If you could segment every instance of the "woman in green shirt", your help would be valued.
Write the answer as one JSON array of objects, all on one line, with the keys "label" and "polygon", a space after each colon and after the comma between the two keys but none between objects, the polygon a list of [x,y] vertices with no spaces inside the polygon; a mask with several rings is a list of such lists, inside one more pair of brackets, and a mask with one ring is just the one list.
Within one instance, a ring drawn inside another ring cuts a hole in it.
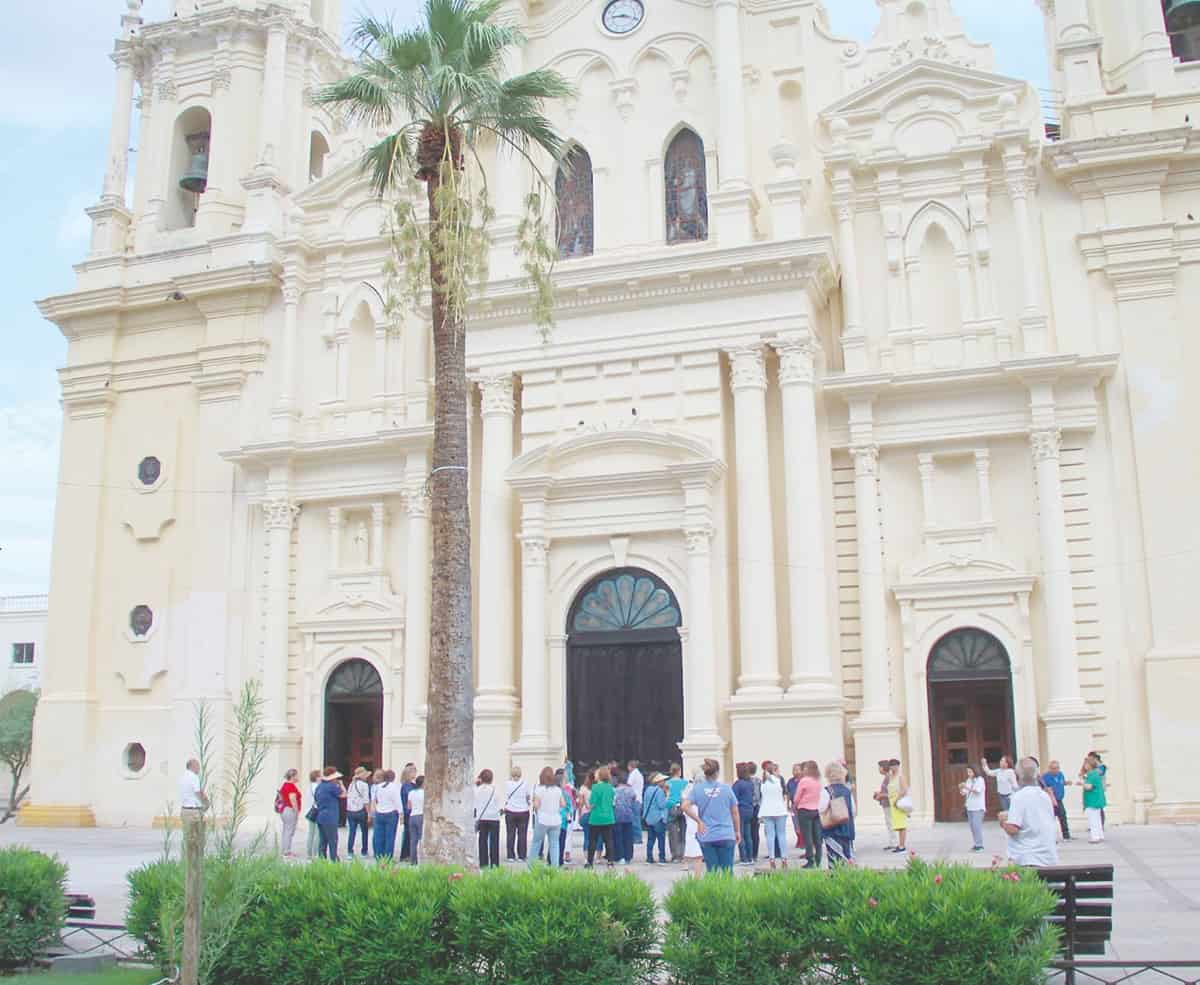
[{"label": "woman in green shirt", "polygon": [[592,868],[597,845],[599,841],[603,840],[605,857],[608,866],[613,868],[614,860],[613,828],[615,819],[614,810],[615,791],[611,783],[611,773],[606,765],[596,771],[596,783],[592,786],[590,796],[591,811],[590,818],[590,828],[591,836],[588,846],[586,868]]},{"label": "woman in green shirt", "polygon": [[1099,763],[1093,756],[1089,756],[1086,762],[1087,769],[1083,784],[1083,805],[1089,828],[1089,842],[1094,844],[1104,841],[1102,813],[1106,805],[1103,776],[1099,768]]}]

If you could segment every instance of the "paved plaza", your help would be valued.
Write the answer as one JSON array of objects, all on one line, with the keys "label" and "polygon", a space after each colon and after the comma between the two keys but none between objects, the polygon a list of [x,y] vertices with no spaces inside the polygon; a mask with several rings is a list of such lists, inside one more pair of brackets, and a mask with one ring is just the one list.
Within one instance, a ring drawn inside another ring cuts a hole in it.
[{"label": "paved plaza", "polygon": [[[1112,827],[1104,844],[1095,847],[1077,839],[1060,845],[1060,864],[1069,865],[1111,861],[1115,867],[1114,933],[1108,956],[1121,959],[1200,960],[1200,825],[1163,825]],[[163,832],[142,828],[50,829],[17,827],[10,823],[0,827],[0,845],[21,844],[58,855],[70,865],[70,889],[91,894],[97,901],[97,921],[123,922],[127,888],[124,875],[136,866],[162,854]],[[946,858],[982,867],[991,866],[993,855],[1003,854],[1004,836],[995,822],[985,826],[986,853],[972,854],[966,824],[940,824],[910,833],[910,846],[922,856]],[[660,900],[675,880],[686,876],[682,865],[649,866],[639,862],[616,871],[632,871],[651,884]],[[856,845],[859,863],[883,868],[903,864],[903,857],[882,851],[882,835],[866,834]],[[581,834],[573,834],[572,857],[576,866],[581,864]],[[752,869],[738,866],[738,875],[748,875]],[[634,846],[640,859],[644,846]]]}]

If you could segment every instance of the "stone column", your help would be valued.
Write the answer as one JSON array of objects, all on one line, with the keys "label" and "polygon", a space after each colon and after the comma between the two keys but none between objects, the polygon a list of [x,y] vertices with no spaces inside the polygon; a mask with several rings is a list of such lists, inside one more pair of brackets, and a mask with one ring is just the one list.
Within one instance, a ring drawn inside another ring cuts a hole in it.
[{"label": "stone column", "polygon": [[738,552],[740,674],[737,697],[772,696],[780,693],[776,589],[776,564],[772,529],[765,392],[766,382],[762,345],[755,343],[728,350],[734,401]]},{"label": "stone column", "polygon": [[284,496],[264,501],[262,505],[268,552],[263,667],[264,726],[269,733],[280,734],[287,731],[286,696],[288,660],[290,562],[291,529],[300,508]]},{"label": "stone column", "polygon": [[1037,481],[1038,526],[1042,565],[1041,590],[1046,630],[1047,693],[1042,717],[1046,732],[1045,758],[1058,758],[1070,776],[1093,745],[1092,714],[1083,700],[1080,686],[1072,580],[1059,463],[1061,436],[1057,427],[1049,426],[1031,429],[1030,437]]},{"label": "stone column", "polygon": [[371,507],[372,521],[371,544],[369,564],[373,568],[380,569],[384,567],[385,552],[384,548],[385,540],[385,529],[387,522],[387,511],[383,503],[374,503]]},{"label": "stone column", "polygon": [[680,748],[685,772],[697,766],[707,757],[720,758],[726,745],[718,730],[718,689],[713,618],[714,614],[712,583],[712,548],[713,528],[705,522],[684,528],[688,558],[688,605],[685,616],[687,625],[679,631],[683,654],[685,701],[685,736]]},{"label": "stone column", "polygon": [[823,488],[829,473],[820,453],[816,416],[815,373],[821,347],[813,335],[806,331],[773,344],[779,355],[779,378],[782,400],[791,650],[792,662],[788,702],[805,707],[793,737],[821,761],[843,754],[842,696],[834,683],[830,629],[829,579],[826,566],[826,534]]},{"label": "stone column", "polygon": [[[890,688],[890,672],[886,628],[886,586],[883,572],[882,539],[878,492],[878,446],[869,441],[851,447],[855,468],[862,688],[862,706],[859,716],[851,723],[859,769],[869,771],[871,764],[885,758],[901,757],[900,722],[893,711]],[[868,810],[863,818],[869,828],[874,818]]]},{"label": "stone column", "polygon": [[1024,145],[1014,140],[1004,147],[1003,157],[1005,176],[1016,222],[1019,260],[1022,272],[1022,314],[1020,319],[1024,349],[1029,354],[1048,352],[1048,326],[1040,296],[1039,271],[1041,264],[1040,252],[1033,235],[1028,200],[1030,189]]},{"label": "stone column", "polygon": [[[851,166],[853,159],[849,150],[844,149],[829,160],[832,170],[832,202],[837,222],[837,249],[841,280],[843,319],[842,343],[845,368],[848,373],[861,372],[868,368],[858,275],[854,215],[855,217],[854,184]],[[844,120],[836,119],[831,126],[835,145],[844,144],[848,124]]]},{"label": "stone column", "polygon": [[284,305],[284,322],[281,337],[280,367],[276,398],[272,410],[272,434],[281,437],[288,436],[299,416],[299,403],[295,396],[298,340],[298,307],[301,295],[300,285],[296,272],[292,271],[285,278],[282,289]]},{"label": "stone column", "polygon": [[328,516],[330,532],[330,569],[335,572],[341,568],[341,531],[343,515],[342,507],[329,507]]},{"label": "stone column", "polygon": [[546,605],[548,541],[540,524],[525,523],[520,538],[523,562],[522,585],[521,718],[520,738],[512,747],[512,762],[521,766],[528,776],[545,764],[545,758],[549,754],[547,638]]},{"label": "stone column", "polygon": [[241,181],[248,194],[244,231],[278,230],[281,226],[282,211],[278,201],[288,188],[282,178],[279,163],[284,147],[285,94],[289,20],[286,14],[268,20],[259,117],[258,161],[250,174]]},{"label": "stone column", "polygon": [[119,203],[124,203],[127,177],[128,156],[133,100],[134,76],[133,53],[128,47],[119,46],[112,57],[116,67],[116,77],[107,162],[102,194],[103,200]]},{"label": "stone column", "polygon": [[747,156],[747,137],[742,58],[739,4],[738,0],[714,0],[714,35],[716,39],[716,68],[718,127],[719,189],[708,197],[713,210],[717,236],[723,246],[737,246],[750,242],[754,236],[753,216],[754,196],[748,179]]},{"label": "stone column", "polygon": [[405,505],[408,517],[408,535],[407,539],[404,692],[404,738],[412,747],[411,758],[415,761],[422,743],[427,695],[431,583],[430,522],[430,501],[424,487],[424,460],[415,465],[410,462],[408,487],[405,493]]},{"label": "stone column", "polygon": [[479,522],[479,562],[478,615],[480,630],[477,685],[475,703],[477,749],[506,750],[513,740],[513,725],[517,710],[515,684],[514,497],[505,475],[513,457],[514,399],[511,373],[480,378],[482,432]]}]

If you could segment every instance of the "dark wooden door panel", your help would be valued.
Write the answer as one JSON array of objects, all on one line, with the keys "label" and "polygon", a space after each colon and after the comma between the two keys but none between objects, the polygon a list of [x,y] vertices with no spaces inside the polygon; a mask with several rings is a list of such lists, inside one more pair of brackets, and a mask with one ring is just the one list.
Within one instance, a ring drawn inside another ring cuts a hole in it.
[{"label": "dark wooden door panel", "polygon": [[[1011,686],[1006,680],[987,680],[968,682],[941,682],[930,685],[930,706],[936,819],[942,821],[965,821],[964,802],[957,788],[965,777],[968,764],[978,770],[981,758],[986,757],[994,767],[1001,755],[1013,755],[1013,725],[1011,711]],[[988,781],[988,816],[994,816],[998,808],[994,781]]]}]

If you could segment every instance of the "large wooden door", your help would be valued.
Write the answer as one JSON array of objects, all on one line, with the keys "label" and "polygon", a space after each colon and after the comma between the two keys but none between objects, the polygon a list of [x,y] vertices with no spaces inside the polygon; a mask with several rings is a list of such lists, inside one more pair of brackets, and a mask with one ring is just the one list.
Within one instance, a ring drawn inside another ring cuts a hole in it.
[{"label": "large wooden door", "polygon": [[[994,768],[1002,755],[1014,756],[1011,705],[1011,686],[1007,680],[981,680],[962,682],[938,682],[930,685],[931,730],[933,742],[933,763],[936,819],[940,821],[965,821],[963,802],[958,790],[969,764],[979,770],[980,760],[986,757]],[[988,817],[994,816],[998,808],[994,781],[988,780]]]},{"label": "large wooden door", "polygon": [[352,659],[340,665],[331,677],[326,689],[324,763],[336,767],[349,778],[358,765],[373,770],[382,766],[383,699],[381,680],[376,670],[364,660]]},{"label": "large wooden door", "polygon": [[678,744],[684,736],[684,707],[681,646],[678,629],[682,617],[674,593],[650,572],[635,567],[606,572],[589,582],[575,599],[568,621],[566,692],[568,758],[576,765],[578,775],[601,762],[639,760],[646,775],[655,770],[667,773],[670,762],[679,760]]}]

